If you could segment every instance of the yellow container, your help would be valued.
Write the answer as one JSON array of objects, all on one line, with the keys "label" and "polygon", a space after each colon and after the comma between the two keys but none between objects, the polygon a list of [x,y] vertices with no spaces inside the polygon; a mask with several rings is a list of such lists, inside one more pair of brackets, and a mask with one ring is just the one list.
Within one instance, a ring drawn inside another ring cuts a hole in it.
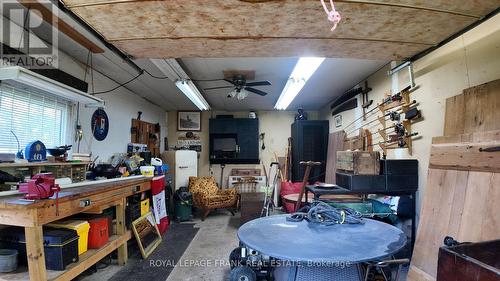
[{"label": "yellow container", "polygon": [[146,177],[153,177],[154,175],[154,166],[141,166],[140,169],[141,174]]},{"label": "yellow container", "polygon": [[81,220],[73,220],[62,220],[47,224],[47,226],[56,228],[60,228],[71,229],[76,231],[79,237],[78,242],[78,254],[81,255],[87,251],[88,240],[88,236],[90,225],[87,221]]},{"label": "yellow container", "polygon": [[141,212],[141,216],[142,216],[149,212],[150,206],[150,200],[148,199],[146,199],[141,201],[141,209],[140,207]]}]

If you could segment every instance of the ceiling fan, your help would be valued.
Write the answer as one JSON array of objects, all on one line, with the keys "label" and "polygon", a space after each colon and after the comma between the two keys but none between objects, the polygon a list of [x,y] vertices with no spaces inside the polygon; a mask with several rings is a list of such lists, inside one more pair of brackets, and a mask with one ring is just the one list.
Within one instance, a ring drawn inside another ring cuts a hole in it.
[{"label": "ceiling fan", "polygon": [[241,74],[236,74],[230,79],[220,79],[233,84],[230,86],[225,86],[205,88],[204,90],[213,90],[218,89],[233,88],[233,90],[229,93],[227,97],[230,98],[236,97],[237,99],[241,100],[247,97],[249,93],[253,93],[262,96],[266,96],[267,93],[258,89],[252,87],[259,86],[267,86],[272,84],[268,81],[247,82],[245,76]]}]

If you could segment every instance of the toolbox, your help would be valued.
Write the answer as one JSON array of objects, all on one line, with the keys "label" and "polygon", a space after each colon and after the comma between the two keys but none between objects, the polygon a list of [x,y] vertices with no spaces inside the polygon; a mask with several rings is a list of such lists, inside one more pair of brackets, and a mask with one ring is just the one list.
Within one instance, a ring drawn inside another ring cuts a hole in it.
[{"label": "toolbox", "polygon": [[[43,227],[43,233],[45,260],[46,268],[50,270],[65,270],[67,265],[78,261],[78,236],[75,230],[68,229]],[[16,249],[19,253],[19,262],[27,265],[27,259],[26,244],[24,228],[20,227],[9,227],[2,230],[0,234],[0,248]]]},{"label": "toolbox", "polygon": [[89,234],[88,239],[88,248],[95,249],[101,248],[103,246],[108,242],[109,238],[109,221],[108,217],[98,217],[89,220],[88,222],[90,226]]},{"label": "toolbox", "polygon": [[55,228],[60,228],[71,229],[76,231],[78,236],[79,236],[78,241],[78,256],[86,252],[88,248],[88,235],[90,227],[89,223],[84,220],[79,220],[69,219],[67,220],[63,220],[57,221],[47,224],[47,226]]}]

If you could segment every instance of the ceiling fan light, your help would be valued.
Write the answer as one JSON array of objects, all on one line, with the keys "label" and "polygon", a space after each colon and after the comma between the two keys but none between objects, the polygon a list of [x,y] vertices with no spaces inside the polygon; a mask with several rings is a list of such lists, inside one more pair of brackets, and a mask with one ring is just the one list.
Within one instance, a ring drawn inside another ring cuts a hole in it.
[{"label": "ceiling fan light", "polygon": [[229,93],[228,96],[230,98],[234,98],[238,93],[239,92],[235,89]]},{"label": "ceiling fan light", "polygon": [[238,100],[242,100],[246,98],[248,96],[248,92],[245,90],[241,90],[236,96]]}]

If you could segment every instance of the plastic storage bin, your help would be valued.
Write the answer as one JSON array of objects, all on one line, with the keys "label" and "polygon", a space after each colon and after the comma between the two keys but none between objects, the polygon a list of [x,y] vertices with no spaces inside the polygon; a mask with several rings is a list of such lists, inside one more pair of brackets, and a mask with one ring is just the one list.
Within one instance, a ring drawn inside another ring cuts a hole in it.
[{"label": "plastic storage bin", "polygon": [[141,213],[140,211],[141,215],[142,216],[149,212],[150,210],[150,202],[149,198],[141,201],[141,208],[140,206]]},{"label": "plastic storage bin", "polygon": [[88,221],[90,228],[88,237],[88,248],[95,249],[101,248],[103,246],[109,241],[108,217],[98,217]]},{"label": "plastic storage bin", "polygon": [[86,252],[88,247],[88,235],[90,227],[89,222],[82,220],[60,220],[62,221],[57,221],[46,225],[55,228],[62,228],[75,230],[79,237],[78,242],[78,256]]},{"label": "plastic storage bin", "polygon": [[[75,230],[67,229],[59,229],[44,227],[43,233],[45,260],[46,268],[50,270],[65,270],[67,265],[78,261],[78,236]],[[27,264],[27,258],[25,234],[24,229],[20,227],[9,227],[0,231],[0,247],[5,248],[14,249],[19,252],[19,263]]]}]

